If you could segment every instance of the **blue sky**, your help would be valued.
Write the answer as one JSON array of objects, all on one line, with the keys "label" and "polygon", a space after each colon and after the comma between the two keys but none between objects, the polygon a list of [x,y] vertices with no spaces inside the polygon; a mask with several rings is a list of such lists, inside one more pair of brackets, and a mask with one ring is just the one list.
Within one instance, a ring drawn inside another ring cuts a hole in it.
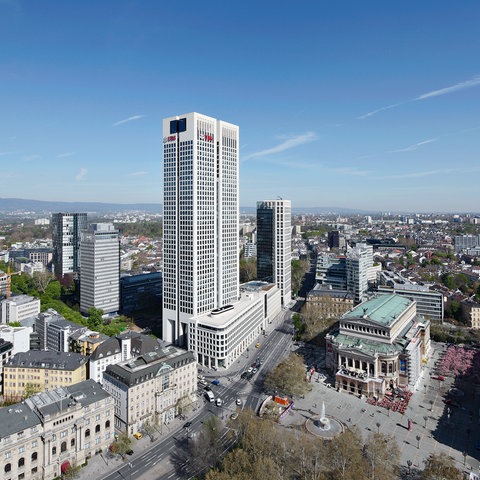
[{"label": "blue sky", "polygon": [[280,196],[291,199],[294,207],[336,206],[381,211],[479,211],[480,175],[480,2],[476,0],[333,1],[185,0],[181,2],[108,0],[42,1],[0,0],[0,196],[46,200],[133,203],[162,201],[161,127],[163,117],[196,111],[239,125],[241,138],[240,193],[242,206],[254,206],[257,200]]}]

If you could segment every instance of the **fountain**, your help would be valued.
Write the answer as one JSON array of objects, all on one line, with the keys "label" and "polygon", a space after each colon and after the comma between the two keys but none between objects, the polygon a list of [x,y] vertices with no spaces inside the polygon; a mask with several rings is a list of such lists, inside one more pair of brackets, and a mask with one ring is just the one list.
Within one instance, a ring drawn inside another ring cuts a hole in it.
[{"label": "fountain", "polygon": [[320,416],[315,420],[314,421],[315,426],[322,430],[322,431],[326,431],[330,430],[331,426],[330,423],[330,419],[326,417],[325,408],[325,404],[323,400]]},{"label": "fountain", "polygon": [[323,400],[320,415],[311,418],[306,421],[306,427],[309,432],[315,436],[319,437],[325,440],[330,440],[338,435],[343,432],[343,426],[341,422],[332,417],[327,415],[325,411],[325,403]]}]

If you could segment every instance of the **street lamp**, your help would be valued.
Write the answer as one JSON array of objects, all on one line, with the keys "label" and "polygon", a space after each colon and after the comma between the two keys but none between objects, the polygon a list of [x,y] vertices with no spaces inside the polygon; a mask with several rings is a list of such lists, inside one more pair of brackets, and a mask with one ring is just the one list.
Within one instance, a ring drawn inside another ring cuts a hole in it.
[{"label": "street lamp", "polygon": [[410,459],[408,461],[407,459],[408,472],[409,477],[411,473],[411,471],[412,461]]},{"label": "street lamp", "polygon": [[419,449],[420,441],[421,438],[420,435],[418,435],[416,436],[417,444],[417,449]]},{"label": "street lamp", "polygon": [[377,429],[377,433],[379,433],[380,427],[381,426],[380,422],[376,422]]},{"label": "street lamp", "polygon": [[465,467],[466,463],[466,459],[468,454],[467,455],[467,451],[463,451],[462,456],[463,454],[464,460],[463,466],[464,465]]},{"label": "street lamp", "polygon": [[430,400],[430,406],[431,404],[430,411],[434,410],[433,409],[434,400],[433,402],[433,400]]},{"label": "street lamp", "polygon": [[424,428],[426,428],[427,424],[428,416],[426,415],[424,416],[423,417],[423,418],[425,422]]}]

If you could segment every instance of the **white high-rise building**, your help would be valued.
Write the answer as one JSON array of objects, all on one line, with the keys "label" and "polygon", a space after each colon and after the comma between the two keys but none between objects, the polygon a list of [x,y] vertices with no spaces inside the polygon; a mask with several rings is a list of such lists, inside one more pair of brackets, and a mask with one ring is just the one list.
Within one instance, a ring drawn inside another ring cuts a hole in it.
[{"label": "white high-rise building", "polygon": [[291,300],[291,200],[278,199],[276,200],[268,200],[257,202],[257,278],[260,280],[275,283],[281,292],[281,300],[282,306],[286,306]]},{"label": "white high-rise building", "polygon": [[163,204],[164,236],[163,241],[164,257],[163,280],[163,340],[187,346],[188,328],[190,320],[202,314],[227,305],[239,299],[239,206],[238,185],[239,147],[239,127],[198,113],[189,114],[163,119],[163,175],[164,179]]},{"label": "white high-rise building", "polygon": [[80,253],[80,311],[86,313],[92,307],[102,309],[105,314],[119,311],[120,254],[120,246],[118,232],[111,223],[90,224],[88,229],[81,232]]},{"label": "white high-rise building", "polygon": [[347,290],[354,294],[355,298],[355,303],[358,304],[366,299],[366,293],[368,289],[368,282],[369,272],[373,265],[373,246],[365,243],[359,243],[354,247],[347,250],[346,268],[347,272]]}]

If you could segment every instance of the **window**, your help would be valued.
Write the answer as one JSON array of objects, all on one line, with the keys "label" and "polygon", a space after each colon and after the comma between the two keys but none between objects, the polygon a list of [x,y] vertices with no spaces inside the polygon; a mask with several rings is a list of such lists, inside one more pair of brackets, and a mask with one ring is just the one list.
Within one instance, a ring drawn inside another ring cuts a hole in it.
[{"label": "window", "polygon": [[31,460],[32,462],[37,460],[38,458],[38,454],[37,452],[33,452],[31,456]]},{"label": "window", "polygon": [[87,429],[85,432],[85,438],[88,438],[90,435],[90,429]]},{"label": "window", "polygon": [[56,455],[57,451],[56,447],[52,447],[52,455]]},{"label": "window", "polygon": [[62,442],[61,445],[61,453],[65,452],[67,449],[67,444],[66,442]]},{"label": "window", "polygon": [[25,459],[26,458],[22,457],[18,460],[18,466],[19,468],[24,466],[25,464]]},{"label": "window", "polygon": [[71,447],[74,447],[75,445],[75,439],[71,439]]},{"label": "window", "polygon": [[99,433],[100,431],[100,425],[96,425],[95,429],[95,433]]},{"label": "window", "polygon": [[37,473],[38,469],[38,467],[35,467],[31,469],[31,473],[33,474]]},{"label": "window", "polygon": [[11,471],[11,464],[9,463],[5,465],[4,470],[6,473]]},{"label": "window", "polygon": [[105,429],[111,428],[110,427],[110,422],[108,419],[105,423]]}]

